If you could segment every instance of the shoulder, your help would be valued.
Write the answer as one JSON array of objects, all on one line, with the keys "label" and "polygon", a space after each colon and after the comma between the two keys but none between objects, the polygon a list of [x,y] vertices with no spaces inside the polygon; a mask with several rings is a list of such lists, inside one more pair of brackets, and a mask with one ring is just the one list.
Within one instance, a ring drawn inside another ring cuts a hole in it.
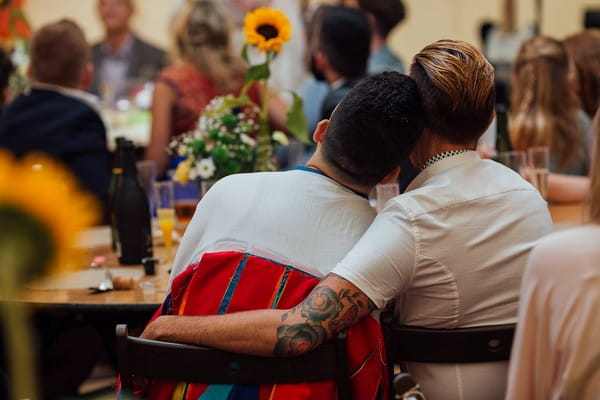
[{"label": "shoulder", "polygon": [[149,42],[143,40],[139,37],[135,35],[133,35],[134,41],[134,46],[138,48],[139,50],[149,54],[151,54],[158,57],[164,57],[165,55],[165,51],[158,47],[149,43]]}]

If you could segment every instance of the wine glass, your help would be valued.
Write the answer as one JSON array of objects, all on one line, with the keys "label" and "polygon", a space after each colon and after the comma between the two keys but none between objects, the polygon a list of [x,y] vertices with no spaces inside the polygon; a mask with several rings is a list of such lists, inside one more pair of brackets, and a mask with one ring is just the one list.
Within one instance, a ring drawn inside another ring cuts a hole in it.
[{"label": "wine glass", "polygon": [[544,199],[547,199],[548,181],[550,162],[550,153],[548,147],[537,147],[533,148],[528,148],[527,155],[529,167],[529,178],[534,187],[536,187]]},{"label": "wine glass", "polygon": [[156,213],[159,226],[162,232],[167,253],[167,263],[171,262],[173,258],[172,252],[173,246],[173,240],[172,238],[175,225],[174,194],[174,186],[172,181],[164,181],[160,182],[155,182],[153,186],[154,201],[156,208]]}]

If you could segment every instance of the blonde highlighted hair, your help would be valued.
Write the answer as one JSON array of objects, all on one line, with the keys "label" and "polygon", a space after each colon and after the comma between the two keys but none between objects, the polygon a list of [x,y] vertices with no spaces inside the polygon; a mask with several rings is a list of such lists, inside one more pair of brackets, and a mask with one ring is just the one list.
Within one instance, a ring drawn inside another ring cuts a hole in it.
[{"label": "blonde highlighted hair", "polygon": [[564,169],[572,166],[583,156],[581,153],[583,137],[582,126],[578,115],[579,103],[574,88],[569,80],[569,75],[574,73],[574,67],[564,44],[557,40],[542,35],[526,41],[522,46],[513,67],[513,80],[510,121],[510,136],[514,149],[525,150],[530,147],[549,147],[552,153],[556,155],[559,169]]},{"label": "blonde highlighted hair", "polygon": [[186,0],[171,22],[171,26],[173,34],[172,57],[176,60],[189,62],[203,72],[222,93],[233,92],[240,89],[245,68],[240,58],[233,52],[231,44],[231,25],[226,13],[219,1],[213,0]]},{"label": "blonde highlighted hair", "polygon": [[591,222],[600,224],[600,161],[598,158],[600,154],[600,108],[599,106],[592,124],[592,130],[595,142],[592,167],[590,177],[591,175],[591,179],[589,201],[589,218]]},{"label": "blonde highlighted hair", "polygon": [[474,144],[491,122],[495,102],[494,69],[476,47],[466,42],[450,40],[440,40],[426,47],[416,55],[410,69],[410,76],[416,81],[421,93],[427,117],[427,128],[455,144]]}]

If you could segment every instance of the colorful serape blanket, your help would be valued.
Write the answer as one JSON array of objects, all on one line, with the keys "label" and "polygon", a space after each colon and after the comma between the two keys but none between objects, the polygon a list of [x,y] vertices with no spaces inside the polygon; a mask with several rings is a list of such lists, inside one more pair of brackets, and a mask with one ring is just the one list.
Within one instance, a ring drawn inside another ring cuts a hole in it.
[{"label": "colorful serape blanket", "polygon": [[[174,280],[170,295],[155,316],[163,314],[178,315],[211,315],[266,308],[285,309],[293,307],[305,299],[320,279],[289,265],[282,264],[265,258],[237,251],[205,253],[199,263],[190,266]],[[266,385],[233,385],[184,383],[155,381],[150,384],[148,399],[203,400],[316,400],[338,399],[334,382],[326,382]],[[347,332],[348,361],[354,399],[375,400],[380,395],[388,399],[384,343],[379,323],[369,315]]]}]

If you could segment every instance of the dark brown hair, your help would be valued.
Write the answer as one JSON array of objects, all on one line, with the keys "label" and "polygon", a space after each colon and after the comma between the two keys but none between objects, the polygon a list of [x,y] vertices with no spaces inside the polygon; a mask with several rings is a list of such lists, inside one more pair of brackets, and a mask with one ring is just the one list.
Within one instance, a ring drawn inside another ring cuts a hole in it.
[{"label": "dark brown hair", "polygon": [[600,97],[600,29],[590,29],[566,38],[564,42],[574,62],[577,73],[579,97],[583,108],[591,119],[598,108]]},{"label": "dark brown hair", "polygon": [[76,87],[82,79],[86,65],[89,60],[89,48],[83,32],[76,23],[70,20],[64,19],[57,22],[43,26],[34,35],[31,42],[31,71],[34,79],[41,82],[70,87]]}]

